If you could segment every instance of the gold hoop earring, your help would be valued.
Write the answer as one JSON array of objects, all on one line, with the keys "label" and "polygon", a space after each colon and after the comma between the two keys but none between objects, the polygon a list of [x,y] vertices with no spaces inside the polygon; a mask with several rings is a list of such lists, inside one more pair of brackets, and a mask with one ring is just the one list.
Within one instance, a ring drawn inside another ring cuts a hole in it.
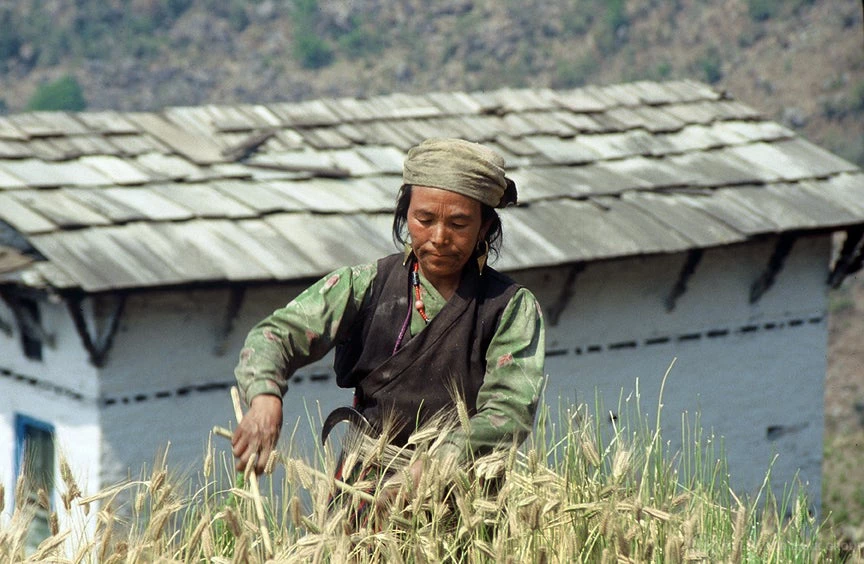
[{"label": "gold hoop earring", "polygon": [[[483,238],[482,242],[485,246],[485,247],[482,253],[478,255],[477,260],[478,270],[481,277],[487,261],[489,250],[489,243]],[[477,248],[480,249],[480,242],[478,242]]]},{"label": "gold hoop earring", "polygon": [[413,251],[413,249],[410,242],[404,243],[402,266],[404,266],[408,261]]}]

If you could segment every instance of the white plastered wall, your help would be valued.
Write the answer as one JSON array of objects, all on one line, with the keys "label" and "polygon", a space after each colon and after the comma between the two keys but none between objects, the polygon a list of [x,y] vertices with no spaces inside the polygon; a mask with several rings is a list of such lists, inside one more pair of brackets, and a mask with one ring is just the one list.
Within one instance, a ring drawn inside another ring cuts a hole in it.
[{"label": "white plastered wall", "polygon": [[80,488],[86,493],[95,493],[99,488],[99,458],[100,426],[95,398],[96,382],[96,370],[89,362],[64,305],[46,300],[39,304],[42,325],[51,337],[50,343],[43,343],[42,361],[27,359],[21,351],[20,332],[8,307],[0,301],[0,319],[12,326],[12,334],[0,333],[0,478],[5,488],[5,518],[12,511],[15,486],[16,451],[15,420],[18,414],[52,425],[54,431],[54,440],[58,450],[55,460],[55,489],[52,502],[56,508],[61,506],[60,493],[65,489],[59,476],[59,454],[65,457]]},{"label": "white plastered wall", "polygon": [[[297,295],[305,286],[252,287],[247,290],[232,329],[225,339],[220,335],[230,298],[228,289],[207,289],[146,293],[129,296],[112,350],[101,374],[103,397],[101,411],[104,426],[102,480],[105,485],[139,474],[143,466],[151,467],[157,455],[169,444],[168,468],[193,472],[200,470],[209,432],[214,425],[229,427],[235,421],[228,388],[234,381],[233,370],[246,335],[255,323]],[[312,444],[311,438],[320,426],[319,409],[325,415],[336,406],[350,404],[352,391],[337,388],[329,357],[302,369],[292,379],[284,404],[283,442],[298,424],[299,443],[309,450]],[[228,440],[214,437],[214,446],[227,454]],[[313,431],[308,421],[307,410],[317,425]],[[224,353],[214,352],[218,346]]]},{"label": "white plastered wall", "polygon": [[42,360],[34,360],[26,358],[22,351],[20,330],[11,311],[4,302],[0,299],[0,318],[5,326],[11,327],[11,333],[0,332],[0,368],[2,376],[18,375],[57,387],[90,398],[97,397],[98,391],[97,369],[89,363],[87,354],[76,331],[64,301],[43,298],[39,300],[39,312],[42,326],[49,337],[42,347]]},{"label": "white plastered wall", "polygon": [[[773,286],[754,304],[749,303],[750,286],[766,268],[777,239],[706,251],[673,311],[666,311],[665,302],[685,262],[686,254],[637,258],[589,264],[575,279],[575,285],[557,324],[547,326],[547,402],[554,407],[560,398],[587,403],[593,412],[597,391],[605,408],[600,417],[611,426],[609,411],[622,420],[625,414],[617,412],[620,397],[634,401],[637,378],[643,411],[653,423],[663,376],[674,360],[662,397],[662,427],[664,439],[671,440],[673,448],[680,447],[682,413],[688,413],[692,422],[698,412],[705,433],[724,440],[733,486],[744,494],[757,492],[775,455],[772,478],[777,493],[797,476],[806,484],[812,505],[818,509],[820,501],[824,382],[827,350],[827,289],[825,283],[831,246],[829,236],[812,236],[797,240]],[[557,302],[566,278],[565,268],[550,271],[518,273],[517,278],[535,291],[545,308]]]}]

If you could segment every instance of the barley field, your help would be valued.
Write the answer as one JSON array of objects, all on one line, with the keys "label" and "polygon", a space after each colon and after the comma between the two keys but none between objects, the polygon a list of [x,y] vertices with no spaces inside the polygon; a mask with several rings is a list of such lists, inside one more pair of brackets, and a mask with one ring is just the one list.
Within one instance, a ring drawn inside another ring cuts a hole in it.
[{"label": "barley field", "polygon": [[[208,439],[203,467],[192,474],[174,475],[162,456],[143,477],[93,493],[81,492],[66,462],[61,460],[63,506],[51,511],[45,494],[39,496],[49,513],[49,536],[34,549],[26,549],[27,530],[34,508],[24,503],[1,513],[12,514],[0,527],[0,561],[99,563],[176,562],[531,562],[836,562],[848,557],[857,548],[841,545],[808,512],[808,503],[801,490],[791,486],[781,500],[773,496],[768,468],[763,488],[752,498],[739,497],[730,489],[722,453],[713,437],[703,435],[697,420],[685,424],[682,452],[670,453],[656,421],[646,421],[637,410],[612,435],[603,432],[585,405],[570,408],[554,423],[542,412],[535,435],[523,446],[506,448],[464,464],[436,455],[448,430],[468,422],[463,408],[449,418],[441,417],[413,435],[411,450],[390,448],[383,439],[346,436],[344,467],[360,469],[359,478],[349,482],[335,479],[336,457],[326,448],[305,459],[288,450],[270,458],[265,476],[235,472],[223,435],[229,431],[217,428]],[[423,465],[419,482],[409,479],[408,468],[413,464]],[[19,482],[17,500],[24,500],[26,484]]]}]

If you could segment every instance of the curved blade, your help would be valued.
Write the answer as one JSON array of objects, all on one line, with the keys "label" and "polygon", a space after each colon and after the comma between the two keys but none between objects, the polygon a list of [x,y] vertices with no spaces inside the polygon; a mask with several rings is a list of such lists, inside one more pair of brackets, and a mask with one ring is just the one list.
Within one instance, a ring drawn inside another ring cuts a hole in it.
[{"label": "curved blade", "polygon": [[347,421],[356,427],[364,434],[369,435],[373,435],[373,427],[365,417],[358,411],[351,407],[344,406],[335,409],[327,416],[322,427],[321,434],[321,441],[322,445],[326,443],[326,440],[333,428],[340,422]]}]

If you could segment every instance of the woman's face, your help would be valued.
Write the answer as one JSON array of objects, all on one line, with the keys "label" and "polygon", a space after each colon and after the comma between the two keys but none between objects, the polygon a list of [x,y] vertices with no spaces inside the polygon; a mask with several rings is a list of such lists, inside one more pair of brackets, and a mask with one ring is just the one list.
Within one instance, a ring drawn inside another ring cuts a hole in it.
[{"label": "woman's face", "polygon": [[425,277],[433,282],[457,282],[463,268],[471,256],[478,242],[485,234],[490,224],[482,225],[482,205],[479,201],[451,191],[426,186],[413,186],[411,194],[411,198],[407,214],[407,226],[413,249]]}]

